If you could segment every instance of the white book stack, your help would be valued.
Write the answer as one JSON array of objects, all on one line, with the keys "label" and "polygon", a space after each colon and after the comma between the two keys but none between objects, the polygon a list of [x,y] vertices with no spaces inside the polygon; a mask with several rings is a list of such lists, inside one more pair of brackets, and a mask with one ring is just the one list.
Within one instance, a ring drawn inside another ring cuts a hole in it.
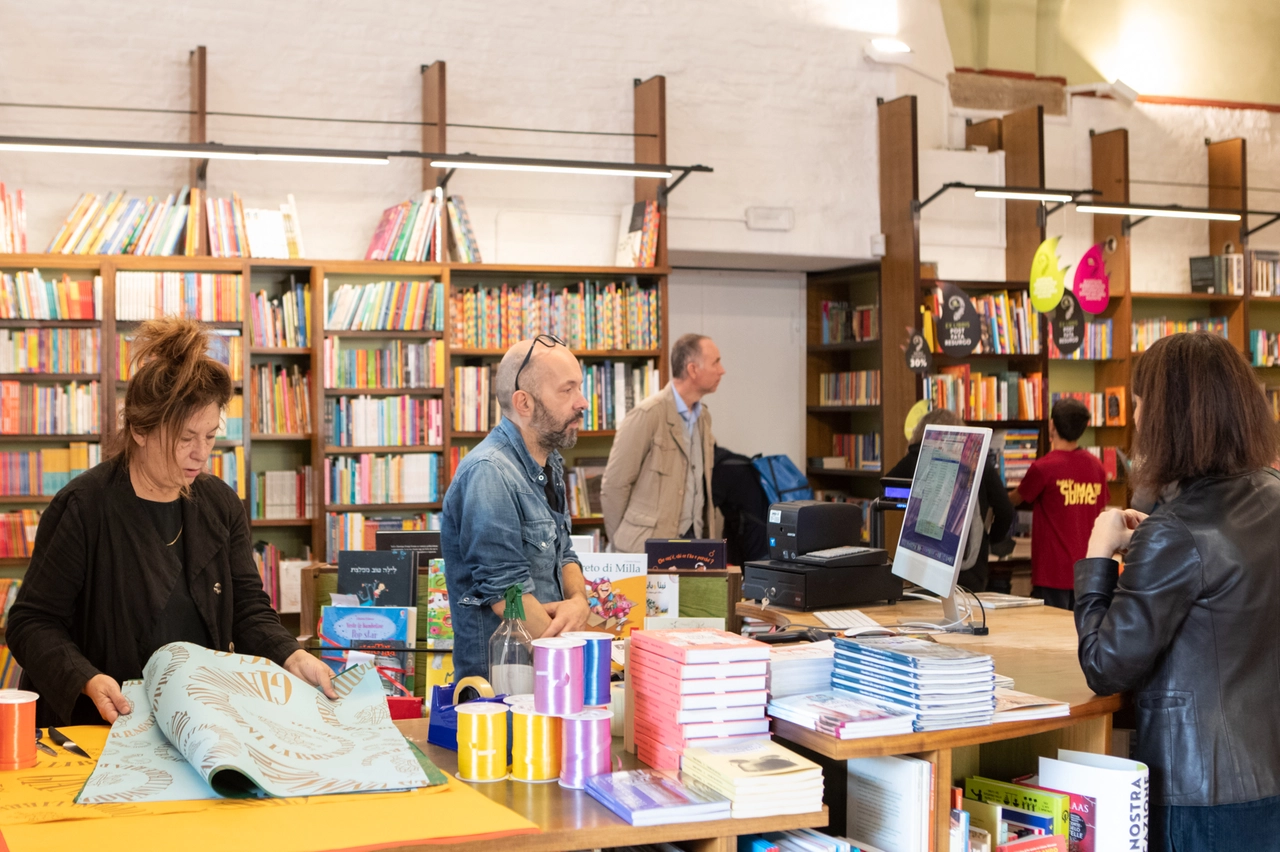
[{"label": "white book stack", "polygon": [[821,811],[823,791],[822,770],[818,765],[766,738],[760,738],[685,749],[681,763],[681,775],[686,782],[708,789],[731,799],[733,818],[759,817],[789,814],[803,814]]},{"label": "white book stack", "polygon": [[787,696],[826,691],[830,686],[834,662],[835,644],[829,640],[823,642],[773,646],[770,651],[768,687],[771,699],[775,700]]}]

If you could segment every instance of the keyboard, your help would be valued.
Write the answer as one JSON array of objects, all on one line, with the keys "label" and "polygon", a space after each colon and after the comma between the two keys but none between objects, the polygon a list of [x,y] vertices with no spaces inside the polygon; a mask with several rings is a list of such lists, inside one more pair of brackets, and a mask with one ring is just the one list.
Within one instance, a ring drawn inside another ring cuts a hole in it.
[{"label": "keyboard", "polygon": [[872,628],[880,628],[880,624],[856,608],[847,610],[835,610],[817,611],[813,614],[828,627],[833,629],[842,630]]},{"label": "keyboard", "polygon": [[812,552],[794,557],[794,561],[799,563],[829,567],[842,567],[880,565],[886,561],[887,553],[884,549],[856,546],[842,546]]}]

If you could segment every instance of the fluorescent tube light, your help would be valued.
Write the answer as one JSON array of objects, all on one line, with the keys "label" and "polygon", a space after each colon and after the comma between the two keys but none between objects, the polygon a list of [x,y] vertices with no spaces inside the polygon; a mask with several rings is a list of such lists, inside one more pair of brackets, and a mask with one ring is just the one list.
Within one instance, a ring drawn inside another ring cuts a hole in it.
[{"label": "fluorescent tube light", "polygon": [[1066,203],[1073,201],[1074,196],[1068,193],[1049,190],[1045,190],[1006,188],[987,188],[975,188],[974,197]]},{"label": "fluorescent tube light", "polygon": [[1242,214],[1204,209],[1168,207],[1148,207],[1131,205],[1076,204],[1077,212],[1110,215],[1149,217],[1158,217],[1222,221],[1240,221]]},{"label": "fluorescent tube light", "polygon": [[196,144],[131,142],[108,140],[79,140],[14,137],[0,137],[0,151],[43,153],[63,153],[254,161],[375,165],[389,165],[389,156],[380,152],[374,152],[219,145],[215,143]]},{"label": "fluorescent tube light", "polygon": [[899,39],[886,37],[882,37],[872,39],[871,46],[875,51],[885,54],[902,54],[911,52],[911,48],[905,43]]},{"label": "fluorescent tube light", "polygon": [[493,170],[569,174],[604,174],[617,176],[664,179],[673,177],[674,171],[670,166],[623,163],[607,163],[584,161],[567,161],[466,155],[435,156],[429,161],[432,168]]}]

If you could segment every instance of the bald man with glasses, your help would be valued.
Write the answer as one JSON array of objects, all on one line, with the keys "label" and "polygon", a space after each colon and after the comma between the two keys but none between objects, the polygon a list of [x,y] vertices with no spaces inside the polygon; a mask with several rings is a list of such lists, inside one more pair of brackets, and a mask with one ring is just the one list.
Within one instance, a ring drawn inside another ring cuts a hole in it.
[{"label": "bald man with glasses", "polygon": [[454,633],[455,681],[474,675],[489,677],[488,642],[501,620],[507,587],[521,586],[527,626],[534,639],[584,628],[589,611],[581,568],[572,547],[561,450],[574,446],[587,402],[582,392],[582,371],[576,358],[560,339],[546,334],[514,344],[500,362],[494,384],[502,419],[484,440],[461,461],[443,501],[441,536]]}]

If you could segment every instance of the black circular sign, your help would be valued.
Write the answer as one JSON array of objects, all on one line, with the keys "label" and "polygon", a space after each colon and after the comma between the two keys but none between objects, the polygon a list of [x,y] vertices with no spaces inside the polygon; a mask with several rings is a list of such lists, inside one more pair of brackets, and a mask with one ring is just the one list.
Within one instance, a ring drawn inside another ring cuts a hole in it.
[{"label": "black circular sign", "polygon": [[905,356],[908,369],[914,373],[929,374],[933,372],[934,368],[932,354],[922,333],[918,331],[912,333],[907,344]]},{"label": "black circular sign", "polygon": [[978,313],[969,298],[958,286],[944,282],[941,286],[942,294],[942,315],[937,318],[937,330],[938,344],[947,356],[962,357],[969,355],[981,341],[981,326]]},{"label": "black circular sign", "polygon": [[1075,294],[1069,289],[1065,289],[1062,297],[1050,320],[1055,344],[1062,355],[1069,355],[1077,350],[1083,344],[1084,326],[1086,315]]}]

